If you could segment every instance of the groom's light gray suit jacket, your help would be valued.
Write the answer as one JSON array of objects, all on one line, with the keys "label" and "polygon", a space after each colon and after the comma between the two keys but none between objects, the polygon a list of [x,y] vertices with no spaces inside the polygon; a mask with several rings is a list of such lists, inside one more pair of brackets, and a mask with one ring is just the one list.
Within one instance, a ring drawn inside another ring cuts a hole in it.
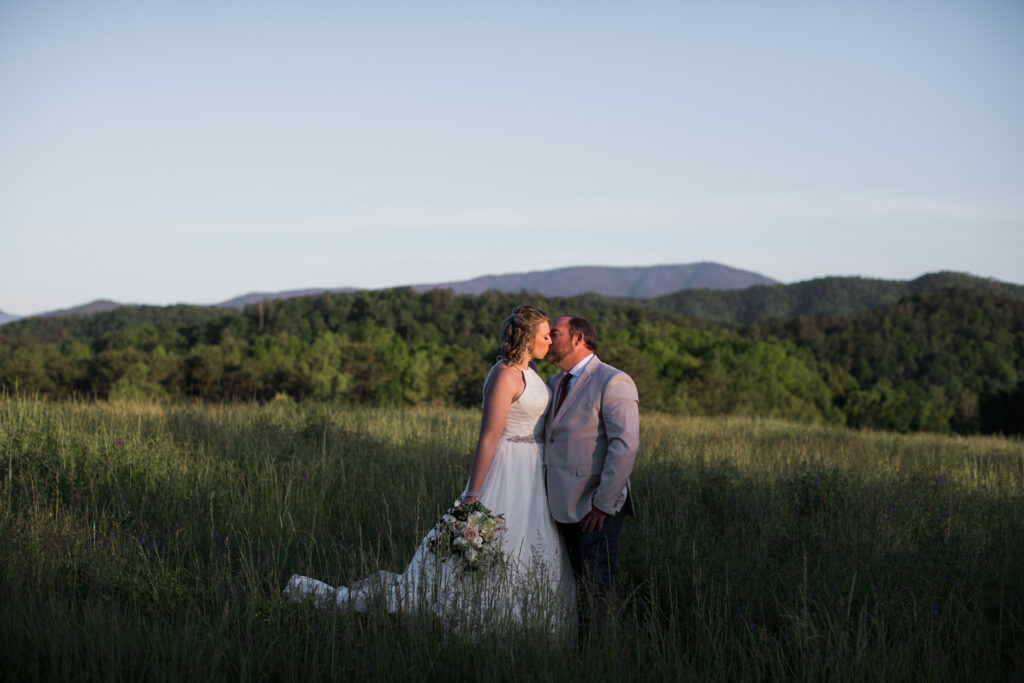
[{"label": "groom's light gray suit jacket", "polygon": [[[638,395],[634,382],[627,374],[602,362],[595,356],[585,367],[570,389],[560,410],[555,412],[555,399],[551,402],[545,428],[544,463],[550,513],[557,522],[576,523],[590,512],[592,505],[607,513],[616,513],[628,503],[627,513],[633,513],[631,495],[622,496],[625,489],[628,495],[629,477],[636,458],[639,441]],[[556,398],[563,373],[557,373],[548,382]]]}]

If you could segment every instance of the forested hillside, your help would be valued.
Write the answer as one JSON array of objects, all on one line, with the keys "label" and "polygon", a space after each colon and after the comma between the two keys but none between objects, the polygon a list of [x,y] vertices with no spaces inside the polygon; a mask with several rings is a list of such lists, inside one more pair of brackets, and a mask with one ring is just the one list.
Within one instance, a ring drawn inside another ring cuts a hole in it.
[{"label": "forested hillside", "polygon": [[[525,297],[511,294],[455,295],[445,289],[419,293],[406,288],[265,302],[241,311],[199,307],[127,307],[83,317],[26,319],[0,328],[0,387],[7,391],[52,398],[252,400],[312,399],[343,404],[404,405],[430,403],[478,406],[484,376],[496,357],[499,322]],[[871,312],[815,319],[808,317],[736,327],[703,322],[635,302],[593,296],[528,299],[553,315],[576,312],[592,318],[601,334],[600,357],[632,374],[638,385],[643,409],[680,414],[750,414],[899,430],[1024,433],[1024,301],[996,293],[954,288],[910,296]],[[542,374],[554,371],[542,362]]]},{"label": "forested hillside", "polygon": [[914,294],[951,288],[972,289],[1024,300],[1024,287],[954,272],[939,272],[925,275],[910,281],[872,279],[857,277],[829,277],[786,285],[753,286],[742,290],[721,291],[705,290],[686,290],[656,298],[651,303],[658,308],[715,322],[751,323],[762,320],[776,320],[804,316],[844,315],[873,310]]},{"label": "forested hillside", "polygon": [[836,406],[841,407],[849,424],[900,430],[1024,433],[1024,301],[975,290],[950,289],[937,292],[924,292],[878,310],[857,315],[758,323],[747,328],[744,335],[754,339],[788,338],[831,369],[830,384]]}]

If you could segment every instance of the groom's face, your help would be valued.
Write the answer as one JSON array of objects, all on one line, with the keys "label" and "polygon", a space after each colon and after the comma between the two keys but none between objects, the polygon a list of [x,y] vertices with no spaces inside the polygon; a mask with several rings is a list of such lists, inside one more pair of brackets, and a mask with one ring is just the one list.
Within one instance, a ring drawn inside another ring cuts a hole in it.
[{"label": "groom's face", "polygon": [[569,329],[569,320],[566,316],[556,320],[550,331],[550,346],[545,357],[547,361],[557,366],[561,367],[561,362],[572,353],[574,349]]}]

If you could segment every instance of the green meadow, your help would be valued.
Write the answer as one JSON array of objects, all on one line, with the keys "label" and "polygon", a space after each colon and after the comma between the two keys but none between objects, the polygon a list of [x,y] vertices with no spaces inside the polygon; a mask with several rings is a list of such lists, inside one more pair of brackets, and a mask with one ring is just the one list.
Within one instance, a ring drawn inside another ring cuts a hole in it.
[{"label": "green meadow", "polygon": [[620,553],[621,615],[597,643],[578,648],[574,640],[533,632],[464,638],[447,634],[433,617],[342,613],[287,603],[281,591],[292,572],[342,585],[382,568],[401,572],[423,535],[463,486],[478,426],[479,411],[453,408],[343,408],[277,400],[263,405],[60,403],[4,396],[0,402],[0,680],[625,680],[1007,680],[1024,672],[1024,442],[1002,438],[905,435],[747,418],[692,418],[642,414],[641,452],[632,478],[638,515],[626,523]]}]

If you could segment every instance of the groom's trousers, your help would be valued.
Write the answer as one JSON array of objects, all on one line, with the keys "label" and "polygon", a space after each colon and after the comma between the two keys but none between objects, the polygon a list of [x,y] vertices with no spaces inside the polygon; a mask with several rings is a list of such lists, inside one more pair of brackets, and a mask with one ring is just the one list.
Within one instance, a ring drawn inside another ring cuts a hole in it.
[{"label": "groom's trousers", "polygon": [[601,531],[586,532],[581,529],[579,523],[558,523],[559,530],[566,544],[571,565],[576,579],[577,593],[577,610],[579,622],[579,635],[581,639],[588,637],[590,633],[605,626],[609,612],[616,600],[615,583],[619,537],[626,513],[624,509],[618,513],[606,516]]}]

